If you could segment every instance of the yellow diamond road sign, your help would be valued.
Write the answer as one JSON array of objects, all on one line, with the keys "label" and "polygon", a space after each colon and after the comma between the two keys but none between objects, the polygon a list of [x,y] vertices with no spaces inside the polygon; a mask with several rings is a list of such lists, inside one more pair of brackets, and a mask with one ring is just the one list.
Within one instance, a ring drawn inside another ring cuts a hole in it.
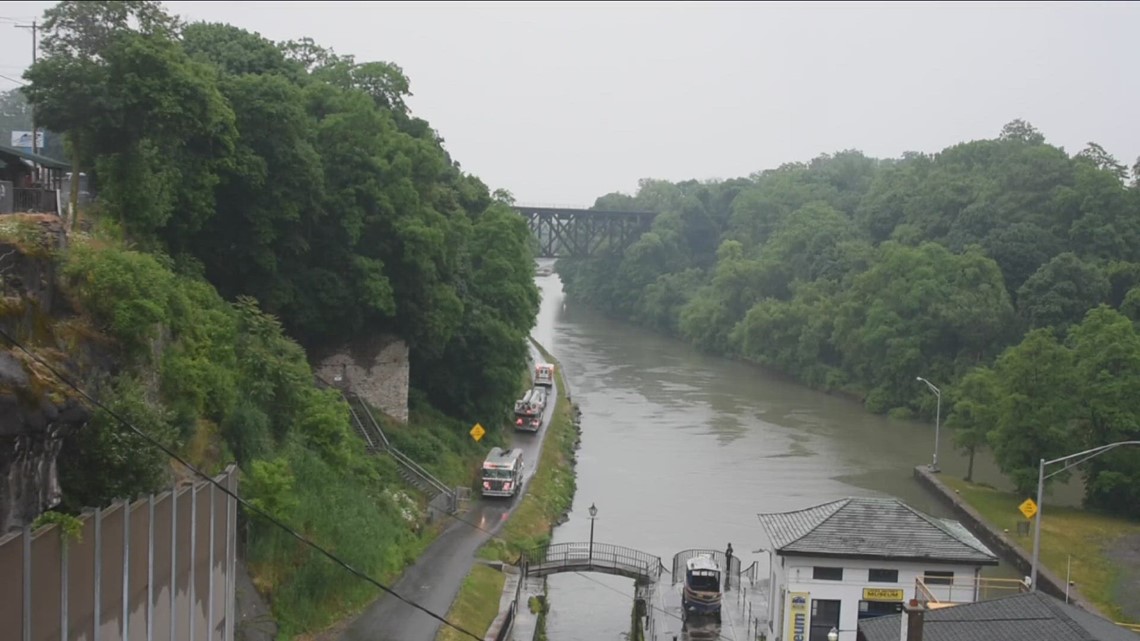
[{"label": "yellow diamond road sign", "polygon": [[481,424],[476,423],[469,433],[476,442],[480,441],[485,434],[485,430]]},{"label": "yellow diamond road sign", "polygon": [[1027,519],[1032,519],[1038,510],[1037,504],[1031,499],[1026,499],[1018,508]]}]

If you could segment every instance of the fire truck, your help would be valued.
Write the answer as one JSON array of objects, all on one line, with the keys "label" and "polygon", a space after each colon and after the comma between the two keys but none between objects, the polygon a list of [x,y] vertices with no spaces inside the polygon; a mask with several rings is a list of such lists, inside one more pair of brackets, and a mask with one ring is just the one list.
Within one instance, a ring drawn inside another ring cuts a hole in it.
[{"label": "fire truck", "polygon": [[517,495],[522,484],[524,463],[522,450],[517,448],[505,451],[498,447],[494,447],[487,456],[482,466],[482,495],[488,497],[505,497],[512,498]]},{"label": "fire truck", "polygon": [[534,384],[537,386],[548,387],[552,387],[554,383],[554,365],[547,363],[537,363],[535,370]]}]

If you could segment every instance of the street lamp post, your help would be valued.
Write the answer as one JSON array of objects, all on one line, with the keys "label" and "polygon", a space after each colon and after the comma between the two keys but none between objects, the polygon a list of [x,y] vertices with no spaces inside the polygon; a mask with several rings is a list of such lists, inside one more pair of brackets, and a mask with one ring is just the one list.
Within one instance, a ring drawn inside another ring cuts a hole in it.
[{"label": "street lamp post", "polygon": [[938,458],[940,438],[940,406],[941,394],[939,388],[923,377],[916,377],[916,380],[924,382],[928,387],[936,396],[937,400],[936,413],[936,431],[933,458],[931,469],[934,472],[940,472]]},{"label": "street lamp post", "polygon": [[[1040,547],[1042,509],[1044,481],[1053,476],[1068,470],[1108,451],[1117,447],[1129,445],[1140,445],[1140,441],[1122,441],[1101,446],[1066,456],[1050,460],[1040,459],[1039,466],[1039,476],[1037,490],[1037,510],[1035,516],[1035,528],[1031,572],[1031,591],[1037,591],[1038,583],[1037,579]],[[1045,467],[1053,463],[1067,462],[1064,467],[1049,474],[1045,475]]]},{"label": "street lamp post", "polygon": [[592,503],[588,511],[591,522],[590,530],[589,551],[589,563],[592,568],[592,554],[594,535],[594,522],[598,511],[595,505]]}]

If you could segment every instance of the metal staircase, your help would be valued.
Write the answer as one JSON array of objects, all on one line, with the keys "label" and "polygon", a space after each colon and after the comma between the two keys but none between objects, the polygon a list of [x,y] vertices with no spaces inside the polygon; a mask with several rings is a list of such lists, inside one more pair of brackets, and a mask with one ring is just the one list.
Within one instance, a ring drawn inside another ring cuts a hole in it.
[{"label": "metal staircase", "polygon": [[316,379],[319,386],[337,390],[348,404],[353,427],[365,444],[366,450],[370,453],[387,453],[397,464],[397,472],[404,481],[430,497],[429,507],[450,514],[456,513],[460,508],[459,492],[449,487],[409,457],[392,445],[366,403],[356,393],[328,383],[318,376]]}]

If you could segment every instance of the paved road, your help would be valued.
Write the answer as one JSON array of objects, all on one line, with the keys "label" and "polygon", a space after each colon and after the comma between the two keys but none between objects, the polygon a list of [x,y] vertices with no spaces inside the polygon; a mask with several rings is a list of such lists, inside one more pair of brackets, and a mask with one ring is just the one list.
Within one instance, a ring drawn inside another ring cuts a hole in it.
[{"label": "paved road", "polygon": [[[474,564],[474,556],[479,547],[501,528],[507,517],[520,501],[490,498],[474,500],[472,508],[460,516],[464,521],[477,524],[481,530],[456,520],[431,544],[417,562],[406,570],[398,582],[391,587],[396,593],[442,616],[446,615],[464,579]],[[341,636],[341,641],[433,641],[442,623],[385,593],[350,625]],[[514,432],[511,446],[523,449],[526,472],[524,478],[524,492],[529,490],[529,483],[536,469],[543,441],[556,404],[550,401],[545,410],[541,427],[538,433]],[[543,357],[531,346],[532,356],[541,363]],[[557,387],[550,397],[557,400]]]}]

